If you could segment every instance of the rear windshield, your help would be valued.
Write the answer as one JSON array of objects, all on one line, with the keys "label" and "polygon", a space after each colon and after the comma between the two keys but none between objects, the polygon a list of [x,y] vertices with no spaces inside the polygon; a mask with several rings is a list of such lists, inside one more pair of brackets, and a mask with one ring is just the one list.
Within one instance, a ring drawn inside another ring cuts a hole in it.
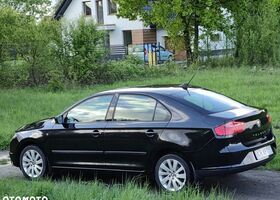
[{"label": "rear windshield", "polygon": [[229,110],[237,108],[244,107],[244,105],[227,97],[224,96],[210,91],[197,88],[189,88],[188,91],[184,89],[180,92],[175,93],[171,94],[171,95],[184,101],[185,101],[190,104],[198,107],[206,111],[211,113],[215,113]]}]

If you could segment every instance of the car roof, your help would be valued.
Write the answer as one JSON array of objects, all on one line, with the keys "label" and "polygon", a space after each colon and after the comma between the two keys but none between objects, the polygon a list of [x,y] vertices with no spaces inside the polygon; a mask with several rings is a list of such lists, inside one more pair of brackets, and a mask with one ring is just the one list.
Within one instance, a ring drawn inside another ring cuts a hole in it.
[{"label": "car roof", "polygon": [[[171,93],[177,92],[181,92],[185,90],[186,88],[187,87],[183,84],[184,85],[174,84],[171,84],[167,85],[156,85],[142,86],[138,86],[136,87],[115,89],[102,92],[101,92],[95,95],[100,95],[116,93],[151,93],[167,95]],[[188,86],[189,89],[198,88],[203,89],[203,88],[195,86],[190,86],[192,85]]]}]

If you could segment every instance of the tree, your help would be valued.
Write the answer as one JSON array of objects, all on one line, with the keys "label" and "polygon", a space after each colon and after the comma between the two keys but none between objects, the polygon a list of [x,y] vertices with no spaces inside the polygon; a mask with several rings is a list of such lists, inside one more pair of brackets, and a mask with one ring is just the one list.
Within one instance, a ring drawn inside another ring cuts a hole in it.
[{"label": "tree", "polygon": [[105,35],[103,31],[98,30],[94,22],[90,20],[84,18],[80,18],[79,20],[74,22],[69,25],[64,26],[62,32],[61,37],[56,39],[56,44],[57,44],[55,56],[57,57],[63,70],[64,76],[71,80],[72,80],[81,84],[92,84],[98,82],[99,77],[102,76],[102,63],[106,55],[105,44]]},{"label": "tree", "polygon": [[[48,71],[56,67],[55,62],[52,56],[52,51],[55,44],[54,40],[60,36],[60,22],[47,17],[42,18],[39,22],[34,16],[26,15],[25,13],[21,13],[8,6],[0,7],[0,65],[1,69],[0,73],[2,73],[1,78],[5,78],[5,82],[9,82],[7,75],[14,80],[24,69],[27,76],[26,83],[30,85],[37,85],[46,83],[48,78]],[[18,72],[14,77],[6,72],[10,70],[12,73],[12,68],[17,66]]]},{"label": "tree", "polygon": [[23,13],[27,14],[31,16],[41,17],[49,14],[50,12],[51,4],[51,0],[0,0],[0,7],[6,6],[10,6],[11,7],[17,11],[21,13]]},{"label": "tree", "polygon": [[231,12],[233,19],[233,31],[235,35],[235,45],[236,51],[235,56],[237,60],[241,63],[250,64],[250,65],[257,64],[270,64],[279,63],[280,57],[280,19],[279,15],[280,7],[280,0],[226,0],[222,4]]},{"label": "tree", "polygon": [[115,0],[119,5],[119,16],[126,17],[133,20],[137,19],[138,17],[146,23],[146,25],[153,24],[160,28],[164,28],[175,42],[177,37],[184,37],[184,44],[188,61],[190,62],[197,59],[198,55],[199,33],[199,27],[203,27],[209,31],[221,31],[226,30],[229,24],[229,18],[226,14],[226,12],[219,0],[156,0],[152,1],[144,0]]},{"label": "tree", "polygon": [[34,17],[31,17],[22,15],[22,19],[21,20],[24,25],[17,28],[16,33],[18,37],[14,43],[15,48],[21,60],[26,64],[28,69],[29,75],[30,84],[35,86],[46,83],[48,78],[47,75],[48,71],[49,71],[56,67],[55,65],[55,61],[52,56],[52,51],[55,39],[60,36],[60,24],[58,21],[48,18],[44,18],[38,22]]},{"label": "tree", "polygon": [[4,7],[0,8],[0,66],[7,59],[9,59],[10,55],[10,50],[13,46],[13,42],[15,41],[16,36],[15,32],[16,32],[17,27],[21,26],[20,21],[21,17],[17,12],[12,9],[8,7]]}]

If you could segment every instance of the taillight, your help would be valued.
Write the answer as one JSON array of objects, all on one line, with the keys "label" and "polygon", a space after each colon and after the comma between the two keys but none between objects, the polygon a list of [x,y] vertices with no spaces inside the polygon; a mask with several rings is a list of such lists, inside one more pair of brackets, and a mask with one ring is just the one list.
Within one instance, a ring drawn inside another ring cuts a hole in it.
[{"label": "taillight", "polygon": [[272,117],[268,114],[267,113],[266,118],[268,123],[271,123],[272,121]]},{"label": "taillight", "polygon": [[236,121],[232,121],[215,128],[215,132],[217,136],[224,137],[222,136],[227,137],[242,133],[243,132],[244,132],[246,128],[246,124],[243,122]]}]

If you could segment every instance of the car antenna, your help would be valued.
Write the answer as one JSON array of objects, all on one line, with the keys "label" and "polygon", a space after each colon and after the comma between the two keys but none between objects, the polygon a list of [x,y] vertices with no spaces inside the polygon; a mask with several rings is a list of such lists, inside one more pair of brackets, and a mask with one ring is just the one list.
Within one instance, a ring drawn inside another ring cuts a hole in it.
[{"label": "car antenna", "polygon": [[191,78],[188,83],[184,83],[181,85],[180,85],[183,89],[187,90],[188,94],[191,96],[188,90],[188,89],[190,86],[190,84],[195,77],[199,69],[199,67],[196,72],[195,72]]}]

